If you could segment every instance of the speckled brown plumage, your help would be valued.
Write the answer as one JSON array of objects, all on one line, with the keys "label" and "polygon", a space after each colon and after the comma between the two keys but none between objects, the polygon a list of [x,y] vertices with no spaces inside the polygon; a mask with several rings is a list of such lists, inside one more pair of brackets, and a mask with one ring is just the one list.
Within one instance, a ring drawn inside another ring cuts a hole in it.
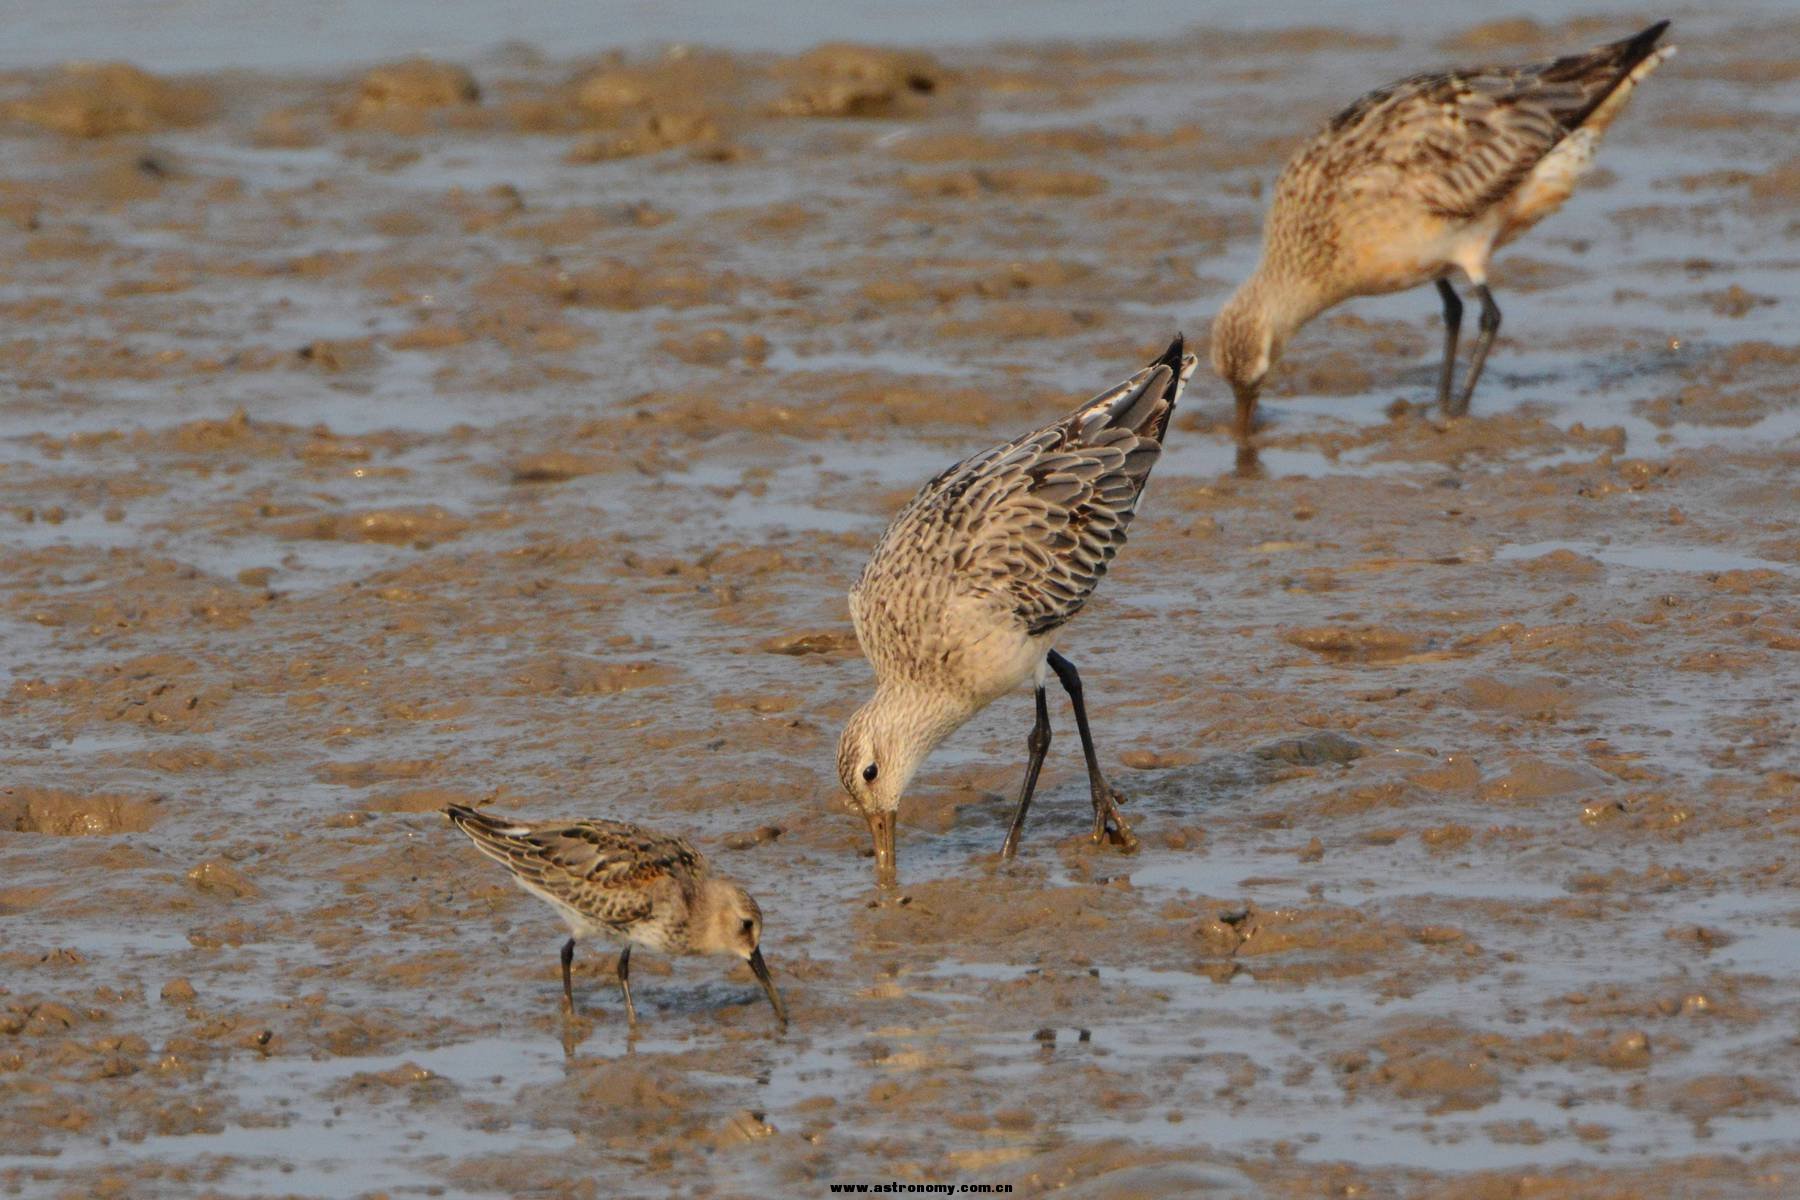
[{"label": "speckled brown plumage", "polygon": [[[848,724],[840,744],[839,775],[854,806],[870,818],[878,844],[887,836],[891,842],[891,821],[906,781],[935,744],[991,701],[1035,676],[1040,684],[1057,632],[1082,609],[1123,544],[1178,398],[1195,365],[1179,337],[1157,361],[1050,425],[978,453],[936,476],[898,513],[874,549],[848,599],[863,652],[876,670],[877,694]],[[886,814],[888,835],[877,830],[874,814]]]},{"label": "speckled brown plumage", "polygon": [[568,968],[575,941],[597,935],[624,944],[618,972],[630,1019],[636,1021],[627,977],[630,947],[637,945],[672,954],[731,954],[750,962],[784,1025],[786,1013],[760,956],[761,909],[741,886],[713,875],[706,858],[687,841],[623,822],[596,819],[523,822],[452,804],[443,812],[485,855],[506,867],[519,887],[550,904],[562,916],[572,935],[563,953],[565,1002],[574,1007]]},{"label": "speckled brown plumage", "polygon": [[[1249,416],[1266,373],[1289,338],[1312,317],[1343,300],[1439,281],[1450,333],[1439,391],[1448,411],[1465,409],[1500,317],[1485,286],[1492,252],[1561,206],[1591,162],[1599,140],[1634,88],[1674,47],[1657,47],[1668,22],[1661,22],[1634,36],[1575,55],[1530,64],[1425,73],[1370,92],[1342,111],[1291,158],[1276,184],[1258,269],[1224,307],[1214,325],[1213,365],[1238,393],[1240,436],[1248,436]],[[1457,269],[1469,279],[1483,305],[1482,335],[1458,404],[1448,394],[1461,303],[1443,280]]]},{"label": "speckled brown plumage", "polygon": [[523,888],[555,906],[579,935],[601,932],[663,950],[686,950],[689,916],[698,899],[700,884],[710,873],[705,858],[684,839],[659,834],[631,824],[604,820],[517,822],[454,805],[445,812],[482,853],[505,866]]}]

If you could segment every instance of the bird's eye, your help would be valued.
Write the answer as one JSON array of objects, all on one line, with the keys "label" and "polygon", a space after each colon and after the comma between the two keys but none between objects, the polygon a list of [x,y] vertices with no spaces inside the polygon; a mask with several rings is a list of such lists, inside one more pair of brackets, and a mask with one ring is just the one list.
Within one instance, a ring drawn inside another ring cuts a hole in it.
[{"label": "bird's eye", "polygon": [[872,783],[877,778],[879,769],[877,763],[871,763],[862,770],[862,777],[864,781]]},{"label": "bird's eye", "polygon": [[750,935],[754,933],[755,925],[754,919],[750,918],[744,918],[741,923],[741,934]]}]

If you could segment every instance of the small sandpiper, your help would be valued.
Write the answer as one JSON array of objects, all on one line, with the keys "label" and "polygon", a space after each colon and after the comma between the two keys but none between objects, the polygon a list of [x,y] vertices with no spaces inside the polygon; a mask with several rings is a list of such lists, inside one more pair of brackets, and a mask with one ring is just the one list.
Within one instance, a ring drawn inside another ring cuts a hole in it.
[{"label": "small sandpiper", "polygon": [[1029,680],[1035,683],[1036,722],[1029,736],[1026,774],[1001,857],[1014,856],[1051,735],[1045,692],[1046,670],[1053,671],[1070,697],[1087,766],[1094,810],[1093,838],[1131,850],[1137,843],[1116,805],[1124,798],[1109,785],[1098,764],[1077,668],[1054,648],[1062,627],[1082,609],[1121,546],[1164,439],[1176,403],[1197,362],[1178,336],[1161,358],[1060,420],[955,464],[925,485],[888,526],[848,597],[857,637],[878,679],[875,695],[852,716],[841,735],[837,769],[850,803],[870,825],[879,882],[895,880],[895,822],[904,788],[935,746],[991,702]]},{"label": "small sandpiper", "polygon": [[597,936],[622,944],[616,971],[630,1026],[638,1022],[628,979],[630,953],[634,944],[670,954],[724,954],[745,960],[764,988],[781,1028],[787,1025],[786,1009],[761,954],[762,912],[755,901],[739,884],[714,876],[704,856],[684,839],[659,834],[631,824],[606,820],[514,821],[455,804],[442,811],[484,854],[505,866],[519,887],[551,905],[563,918],[572,934],[560,951],[565,1013],[574,1015],[571,969],[576,940]]},{"label": "small sandpiper", "polygon": [[[1669,24],[1663,20],[1632,37],[1566,57],[1524,65],[1421,74],[1371,92],[1340,113],[1289,161],[1276,184],[1259,266],[1217,315],[1210,360],[1235,393],[1238,442],[1248,446],[1253,410],[1268,370],[1290,338],[1314,316],[1350,297],[1393,292],[1434,281],[1441,298],[1446,334],[1436,397],[1447,417],[1465,414],[1502,317],[1486,283],[1492,253],[1562,205],[1592,162],[1601,138],[1639,82],[1675,50],[1656,45]],[[1479,333],[1461,391],[1451,396],[1463,304],[1448,279],[1454,269],[1463,272],[1481,305]]]}]

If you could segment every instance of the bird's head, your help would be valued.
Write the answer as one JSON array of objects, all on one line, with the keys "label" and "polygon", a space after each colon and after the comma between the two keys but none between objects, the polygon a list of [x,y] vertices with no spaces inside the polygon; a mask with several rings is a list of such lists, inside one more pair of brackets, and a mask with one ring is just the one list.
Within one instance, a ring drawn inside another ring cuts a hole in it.
[{"label": "bird's head", "polygon": [[779,1022],[785,1028],[787,1021],[785,1006],[774,984],[760,950],[763,921],[761,909],[752,896],[741,886],[732,881],[714,878],[707,880],[702,897],[699,948],[711,953],[727,954],[747,962],[763,987]]},{"label": "bird's head", "polygon": [[878,879],[891,883],[895,872],[895,832],[901,797],[915,772],[946,730],[961,722],[934,720],[924,707],[892,692],[881,690],[849,719],[840,738],[837,762],[839,778],[849,806],[867,821],[874,844]]},{"label": "bird's head", "polygon": [[1232,388],[1240,409],[1254,404],[1259,397],[1265,378],[1280,348],[1273,324],[1255,289],[1244,288],[1234,295],[1214,320],[1209,354],[1213,369]]}]

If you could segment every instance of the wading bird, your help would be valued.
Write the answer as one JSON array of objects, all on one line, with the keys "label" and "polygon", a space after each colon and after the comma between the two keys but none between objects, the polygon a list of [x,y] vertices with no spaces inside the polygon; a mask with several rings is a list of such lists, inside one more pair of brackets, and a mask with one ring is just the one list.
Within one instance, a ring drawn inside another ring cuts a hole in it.
[{"label": "wading bird", "polygon": [[[1216,316],[1211,345],[1211,364],[1235,392],[1237,437],[1248,445],[1253,411],[1268,370],[1293,335],[1314,316],[1351,297],[1387,293],[1434,281],[1443,305],[1446,337],[1436,396],[1448,417],[1465,414],[1502,317],[1486,282],[1492,253],[1562,205],[1592,162],[1600,139],[1638,83],[1675,49],[1656,45],[1669,24],[1664,20],[1629,38],[1566,57],[1525,65],[1421,74],[1369,93],[1344,110],[1288,162],[1275,187],[1260,264]],[[1462,388],[1453,397],[1451,385],[1464,305],[1448,279],[1453,270],[1466,276],[1480,305],[1479,330]]]},{"label": "wading bird", "polygon": [[787,1026],[786,1010],[761,954],[762,914],[754,899],[738,884],[712,875],[707,860],[684,839],[659,834],[635,825],[607,820],[514,821],[454,804],[443,811],[450,821],[471,838],[478,850],[506,867],[519,887],[549,904],[564,920],[572,934],[560,951],[565,1013],[574,1015],[571,968],[576,941],[596,936],[622,944],[616,971],[630,1026],[637,1022],[629,981],[629,956],[634,945],[672,954],[721,954],[745,960],[762,985],[782,1028]]},{"label": "wading bird", "polygon": [[895,879],[895,829],[900,797],[933,747],[994,700],[1030,679],[1035,687],[1036,720],[1029,736],[1026,774],[1001,857],[1014,856],[1051,735],[1044,684],[1053,671],[1071,700],[1088,771],[1094,814],[1093,837],[1131,850],[1136,842],[1117,806],[1122,797],[1107,782],[1097,760],[1078,672],[1054,647],[1064,625],[1082,609],[1121,546],[1164,439],[1176,402],[1197,364],[1178,337],[1157,361],[1058,421],[960,462],[928,482],[889,524],[848,597],[857,637],[877,676],[876,694],[847,722],[838,747],[839,776],[850,803],[869,823],[879,881]]}]

